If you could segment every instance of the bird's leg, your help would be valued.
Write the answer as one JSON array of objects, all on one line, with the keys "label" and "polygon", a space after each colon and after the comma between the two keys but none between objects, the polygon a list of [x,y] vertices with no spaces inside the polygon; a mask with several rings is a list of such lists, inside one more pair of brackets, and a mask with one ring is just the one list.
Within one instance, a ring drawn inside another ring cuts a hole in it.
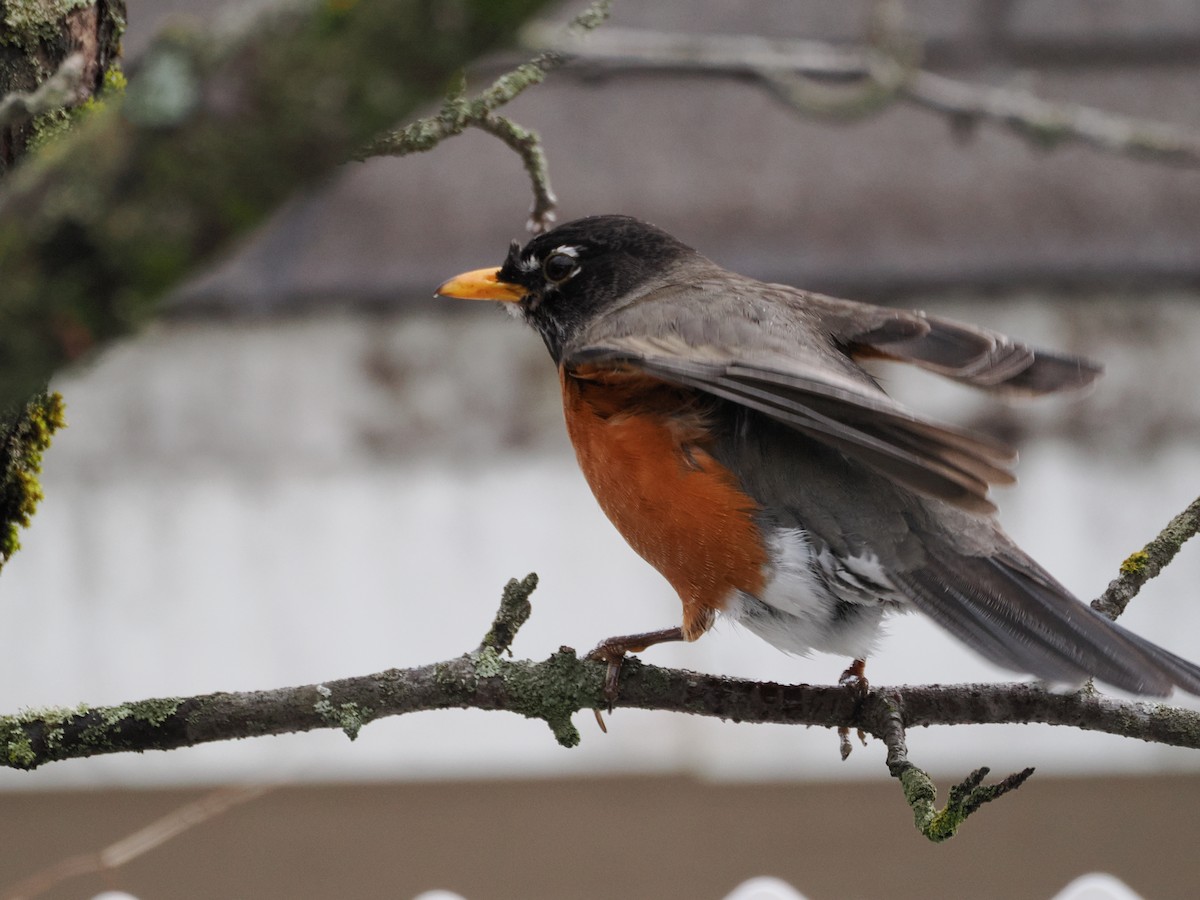
[{"label": "bird's leg", "polygon": [[601,642],[586,656],[590,660],[606,662],[608,666],[605,679],[604,692],[610,711],[618,695],[620,670],[625,656],[629,653],[639,653],[651,646],[662,643],[685,640],[682,629],[678,626],[657,631],[628,635],[611,637]]},{"label": "bird's leg", "polygon": [[856,688],[861,692],[865,694],[869,687],[869,683],[865,675],[865,659],[854,659],[841,675],[838,681],[839,685]]},{"label": "bird's leg", "polygon": [[[865,675],[865,659],[854,659],[841,675],[838,681],[839,685],[855,690],[859,694],[860,700],[865,697],[869,689],[869,683]],[[848,759],[852,749],[848,727],[842,725],[838,730],[841,759]],[[866,733],[859,728],[857,733],[860,741],[866,746]]]}]

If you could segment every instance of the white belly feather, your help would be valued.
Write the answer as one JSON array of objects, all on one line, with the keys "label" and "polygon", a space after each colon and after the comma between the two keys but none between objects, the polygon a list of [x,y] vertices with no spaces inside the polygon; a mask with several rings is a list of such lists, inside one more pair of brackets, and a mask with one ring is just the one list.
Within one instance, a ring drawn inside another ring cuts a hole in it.
[{"label": "white belly feather", "polygon": [[757,597],[740,591],[732,597],[723,612],[780,650],[806,656],[812,649],[853,658],[864,658],[872,651],[884,613],[889,609],[900,611],[906,606],[904,597],[896,589],[874,556],[838,558],[825,547],[817,554],[804,531],[797,529],[778,529],[768,537],[769,566],[766,585]]}]

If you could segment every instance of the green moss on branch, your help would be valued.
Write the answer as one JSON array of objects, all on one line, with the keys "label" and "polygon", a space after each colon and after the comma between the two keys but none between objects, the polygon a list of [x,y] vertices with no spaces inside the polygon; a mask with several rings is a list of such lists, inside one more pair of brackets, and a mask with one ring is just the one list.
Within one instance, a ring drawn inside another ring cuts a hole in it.
[{"label": "green moss on branch", "polygon": [[455,71],[480,54],[511,39],[515,29],[547,0],[465,0],[447,17],[441,0],[361,0],[352,4],[298,3],[269,13],[229,43],[215,47],[212,35],[175,32],[150,48],[122,103],[108,105],[11,175],[0,198],[0,321],[0,409],[25,401],[60,367],[102,344],[131,332],[152,315],[162,294],[264,219],[294,192],[323,178],[370,138],[438,96]]},{"label": "green moss on branch", "polygon": [[57,393],[41,393],[26,403],[0,436],[0,570],[20,547],[19,530],[29,526],[43,495],[39,479],[43,455],[50,445],[53,434],[66,425],[62,397]]}]

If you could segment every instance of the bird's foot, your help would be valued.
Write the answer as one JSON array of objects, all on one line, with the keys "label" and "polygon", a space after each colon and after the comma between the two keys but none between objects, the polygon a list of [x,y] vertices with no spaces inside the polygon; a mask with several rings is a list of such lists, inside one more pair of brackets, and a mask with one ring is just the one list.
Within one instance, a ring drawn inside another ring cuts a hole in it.
[{"label": "bird's foot", "polygon": [[[838,679],[838,684],[857,692],[860,703],[865,698],[869,690],[869,682],[865,674],[865,659],[855,659],[844,671]],[[841,725],[838,730],[840,754],[843,761],[849,757],[853,748],[850,738],[850,728]],[[867,737],[865,731],[860,728],[856,733],[863,746],[867,746]]]},{"label": "bird's foot", "polygon": [[586,658],[593,661],[604,662],[607,666],[604,683],[603,694],[610,713],[619,693],[619,674],[626,655],[630,652],[636,652],[634,648],[625,646],[622,642],[624,638],[608,638],[587,654]]},{"label": "bird's foot", "polygon": [[[607,668],[605,676],[603,693],[609,713],[611,713],[619,693],[619,679],[622,665],[627,654],[641,652],[649,647],[659,643],[684,640],[682,630],[679,626],[652,632],[612,637],[602,641],[587,655],[586,659],[607,663]],[[598,724],[602,731],[607,732],[600,708],[595,708],[595,713]]]},{"label": "bird's foot", "polygon": [[869,683],[865,673],[865,659],[854,659],[850,665],[843,671],[838,680],[838,684],[845,687],[853,687],[861,694],[865,695],[869,689]]},{"label": "bird's foot", "polygon": [[[844,762],[851,754],[853,746],[850,736],[850,728],[841,725],[838,729],[839,747],[840,757]],[[868,744],[866,732],[861,728],[856,730],[857,737],[864,747]]]}]

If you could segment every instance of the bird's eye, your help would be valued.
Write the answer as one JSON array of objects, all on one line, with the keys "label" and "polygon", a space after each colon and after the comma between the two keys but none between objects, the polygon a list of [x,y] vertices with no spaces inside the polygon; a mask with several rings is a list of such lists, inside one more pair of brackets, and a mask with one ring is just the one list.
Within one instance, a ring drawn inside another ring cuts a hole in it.
[{"label": "bird's eye", "polygon": [[578,262],[574,256],[564,253],[553,253],[543,262],[543,273],[546,279],[553,284],[561,284],[574,275],[578,268]]}]

